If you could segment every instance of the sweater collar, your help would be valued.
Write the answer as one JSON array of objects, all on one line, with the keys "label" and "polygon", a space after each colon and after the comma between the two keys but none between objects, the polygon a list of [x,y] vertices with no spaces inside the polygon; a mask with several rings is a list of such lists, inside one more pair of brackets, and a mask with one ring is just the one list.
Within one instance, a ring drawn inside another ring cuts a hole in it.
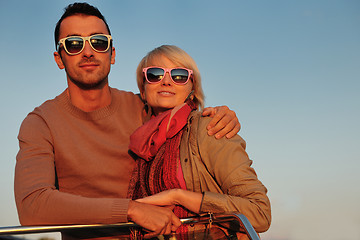
[{"label": "sweater collar", "polygon": [[78,108],[71,103],[71,100],[67,93],[67,89],[64,91],[58,96],[56,98],[60,105],[64,110],[69,112],[76,117],[79,118],[86,120],[96,120],[104,118],[109,116],[113,114],[116,109],[117,109],[118,103],[114,97],[114,94],[112,88],[110,88],[111,96],[111,103],[107,106],[90,112],[86,112]]}]

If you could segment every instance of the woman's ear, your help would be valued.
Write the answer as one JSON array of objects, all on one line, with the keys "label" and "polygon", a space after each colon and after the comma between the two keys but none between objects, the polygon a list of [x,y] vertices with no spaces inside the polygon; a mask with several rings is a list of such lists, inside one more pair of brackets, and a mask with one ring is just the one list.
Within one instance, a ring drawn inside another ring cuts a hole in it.
[{"label": "woman's ear", "polygon": [[194,90],[191,90],[191,91],[188,95],[184,102],[186,102],[188,100],[193,100],[194,98],[194,94],[193,96]]},{"label": "woman's ear", "polygon": [[[140,90],[141,99],[145,102],[146,102],[146,97],[144,88],[141,92]],[[145,86],[144,87],[145,89]]]},{"label": "woman's ear", "polygon": [[54,52],[54,55],[53,53],[55,61],[57,64],[59,68],[60,69],[64,69],[65,67],[62,60],[60,55],[59,52]]},{"label": "woman's ear", "polygon": [[143,102],[147,102],[146,99],[145,94],[143,93],[141,93],[141,100],[142,98]]},{"label": "woman's ear", "polygon": [[142,89],[140,91],[141,98],[145,103],[146,101],[146,93],[145,95],[146,81],[144,76],[143,81]]}]

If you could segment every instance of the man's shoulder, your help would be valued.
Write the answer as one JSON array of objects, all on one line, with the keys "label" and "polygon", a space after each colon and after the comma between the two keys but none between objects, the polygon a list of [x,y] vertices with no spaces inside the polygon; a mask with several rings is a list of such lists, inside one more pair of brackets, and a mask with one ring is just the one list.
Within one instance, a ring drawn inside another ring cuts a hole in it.
[{"label": "man's shoulder", "polygon": [[36,107],[30,112],[27,115],[23,120],[21,124],[20,130],[20,134],[22,132],[29,132],[40,129],[41,128],[46,125],[46,122],[47,116],[55,115],[54,114],[57,108],[56,105],[57,100],[56,97],[55,98],[47,100],[40,105]]},{"label": "man's shoulder", "polygon": [[118,98],[126,99],[130,101],[135,101],[142,102],[140,95],[141,94],[136,94],[132,92],[123,90],[120,90],[116,88],[111,88],[111,91],[114,96]]},{"label": "man's shoulder", "polygon": [[46,120],[49,116],[53,116],[56,118],[61,108],[58,106],[63,100],[64,102],[66,98],[66,94],[64,90],[62,93],[51,99],[48,99],[38,106],[37,106],[31,111],[30,111],[24,119],[22,124],[25,124],[26,122],[30,123],[42,121],[40,122],[46,122],[45,118]]},{"label": "man's shoulder", "polygon": [[137,94],[134,93],[130,91],[121,90],[116,88],[109,88],[111,89],[111,93],[118,96],[131,97],[138,97]]},{"label": "man's shoulder", "polygon": [[49,99],[44,102],[40,105],[34,108],[34,109],[31,113],[39,114],[49,112],[57,111],[58,109],[57,105],[61,102],[67,101],[66,100],[66,95],[65,91],[51,99]]}]

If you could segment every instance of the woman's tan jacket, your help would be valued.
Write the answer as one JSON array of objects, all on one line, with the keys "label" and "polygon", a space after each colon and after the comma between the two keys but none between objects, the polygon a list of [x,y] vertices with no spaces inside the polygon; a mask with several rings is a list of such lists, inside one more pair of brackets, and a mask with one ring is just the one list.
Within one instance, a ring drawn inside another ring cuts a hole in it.
[{"label": "woman's tan jacket", "polygon": [[238,212],[244,214],[257,232],[264,232],[269,228],[271,221],[271,211],[270,202],[266,194],[268,189],[259,181],[255,172],[251,166],[252,162],[245,151],[246,142],[238,135],[230,139],[223,138],[218,140],[207,134],[206,127],[211,118],[206,117],[202,117],[198,111],[193,111],[188,118],[188,124],[185,129],[181,140],[180,149],[180,159],[186,185],[187,189],[196,192],[203,192],[204,195],[200,211],[206,213]]}]

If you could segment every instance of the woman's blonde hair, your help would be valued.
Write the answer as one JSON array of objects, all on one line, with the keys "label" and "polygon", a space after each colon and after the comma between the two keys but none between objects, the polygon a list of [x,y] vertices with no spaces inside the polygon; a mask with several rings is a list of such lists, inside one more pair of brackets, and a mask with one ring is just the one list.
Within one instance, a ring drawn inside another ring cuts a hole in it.
[{"label": "woman's blonde hair", "polygon": [[197,106],[202,110],[204,106],[204,95],[201,84],[201,78],[200,73],[196,64],[194,60],[185,51],[178,47],[173,45],[163,45],[156,48],[149,52],[140,62],[138,66],[136,71],[137,79],[137,84],[142,97],[145,89],[145,80],[143,72],[143,68],[150,67],[157,57],[164,56],[172,62],[178,67],[182,67],[190,69],[193,71],[192,82],[193,80],[193,94],[194,98],[193,100]]}]

